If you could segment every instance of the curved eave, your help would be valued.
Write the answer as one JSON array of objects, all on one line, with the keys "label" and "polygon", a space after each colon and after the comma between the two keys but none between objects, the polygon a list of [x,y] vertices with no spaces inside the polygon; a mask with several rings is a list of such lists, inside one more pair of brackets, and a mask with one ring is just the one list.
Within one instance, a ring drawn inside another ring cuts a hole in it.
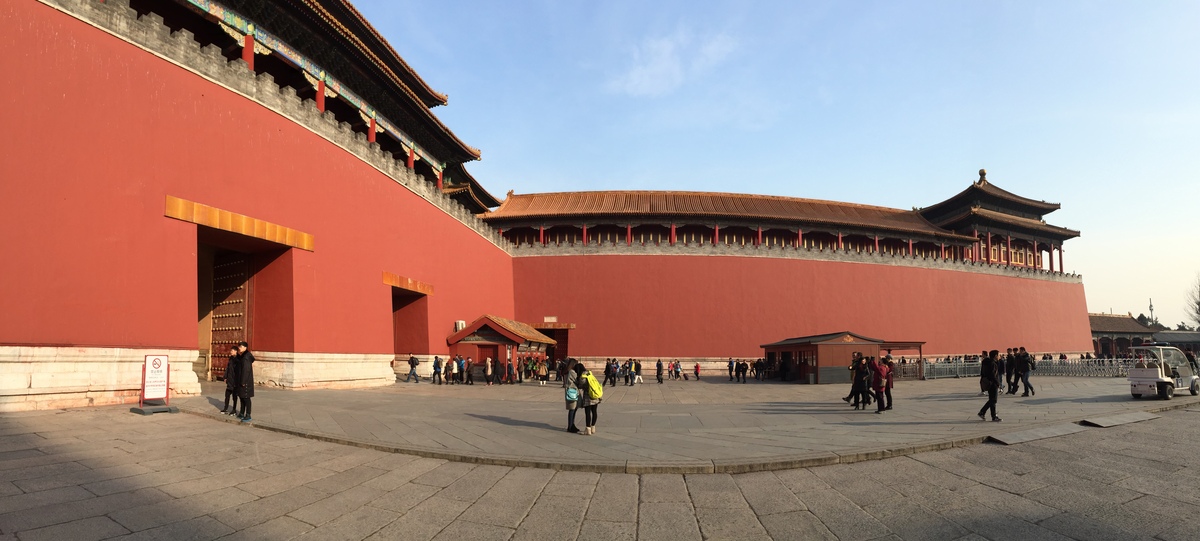
[{"label": "curved eave", "polygon": [[478,202],[482,209],[490,209],[500,206],[501,202],[486,190],[466,169],[463,164],[459,163],[451,166],[453,178],[465,180],[465,187],[469,187],[473,199]]},{"label": "curved eave", "polygon": [[[299,2],[319,21],[325,24],[329,30],[344,39],[386,78],[390,88],[407,97],[413,105],[416,115],[431,123],[447,146],[462,151],[459,155],[445,157],[445,161],[469,161],[481,159],[481,150],[470,146],[460,139],[431,111],[426,99],[416,93],[394,69],[353,31],[344,24],[336,15],[325,8],[323,4],[341,8],[349,8],[344,16],[355,21],[364,21],[359,13],[343,0],[292,0],[292,2]],[[388,51],[387,56],[392,57],[402,64],[401,72],[412,72],[411,67],[404,63],[385,40],[368,24],[363,28],[371,39],[380,43]],[[418,88],[427,89],[431,95],[442,96],[431,90],[413,71],[413,82],[419,81]],[[435,104],[447,103],[442,99]]]},{"label": "curved eave", "polygon": [[972,217],[976,217],[999,224],[1039,232],[1058,237],[1062,240],[1079,237],[1081,233],[1075,230],[1048,224],[1035,220],[1013,216],[980,208],[972,208],[970,210],[943,221],[944,224],[951,224]]},{"label": "curved eave", "polygon": [[978,198],[972,196],[972,192],[977,192],[1009,201],[1039,211],[1044,214],[1061,209],[1061,204],[1034,200],[1017,195],[997,187],[986,181],[975,182],[959,193],[942,201],[918,210],[922,214],[936,211],[948,207],[973,205],[973,201]]}]

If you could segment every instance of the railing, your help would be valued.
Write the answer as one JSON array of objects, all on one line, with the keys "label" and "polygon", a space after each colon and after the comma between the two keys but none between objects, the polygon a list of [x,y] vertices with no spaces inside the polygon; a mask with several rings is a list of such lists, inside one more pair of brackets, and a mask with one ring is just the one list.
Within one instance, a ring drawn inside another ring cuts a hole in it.
[{"label": "railing", "polygon": [[[1127,377],[1129,368],[1133,361],[1126,359],[1092,359],[1088,360],[1038,360],[1033,376],[1110,377]],[[971,361],[956,360],[934,362],[924,361],[924,379],[980,377],[980,361]]]}]

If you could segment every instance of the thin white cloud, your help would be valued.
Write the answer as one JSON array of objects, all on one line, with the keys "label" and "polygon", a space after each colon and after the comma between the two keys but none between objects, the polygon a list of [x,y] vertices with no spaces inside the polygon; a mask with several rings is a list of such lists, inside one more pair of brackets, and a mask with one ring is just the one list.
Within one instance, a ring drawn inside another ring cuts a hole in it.
[{"label": "thin white cloud", "polygon": [[607,86],[610,91],[633,96],[661,96],[671,93],[688,82],[710,71],[726,60],[736,50],[736,42],[727,35],[721,34],[701,39],[694,39],[686,29],[680,29],[671,35],[646,39],[631,50],[632,63],[626,70],[611,79]]}]

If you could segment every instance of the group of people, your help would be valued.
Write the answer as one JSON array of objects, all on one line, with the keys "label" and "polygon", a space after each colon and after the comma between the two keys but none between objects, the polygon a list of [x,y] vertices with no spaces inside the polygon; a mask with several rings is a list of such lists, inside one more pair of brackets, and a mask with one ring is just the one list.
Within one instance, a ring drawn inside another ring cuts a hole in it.
[{"label": "group of people", "polygon": [[1023,386],[1025,392],[1020,396],[1027,397],[1037,394],[1029,379],[1031,373],[1037,369],[1037,360],[1023,347],[1017,348],[1008,348],[1003,356],[996,350],[982,352],[982,359],[980,367],[980,379],[981,393],[988,394],[988,400],[977,414],[981,420],[986,420],[989,412],[992,421],[997,422],[1001,421],[996,412],[996,407],[1000,390],[1006,388],[1006,394],[1013,395]]},{"label": "group of people", "polygon": [[894,362],[890,354],[881,359],[865,356],[860,352],[854,352],[849,369],[851,373],[851,391],[847,397],[843,397],[843,401],[853,404],[855,410],[865,409],[874,401],[877,405],[876,413],[881,414],[885,411],[892,409],[892,391],[894,379]]},{"label": "group of people", "polygon": [[615,358],[605,359],[604,377],[603,386],[611,385],[616,386],[618,381],[622,379],[625,386],[631,386],[643,382],[641,376],[641,362],[633,359],[629,359],[622,363]]},{"label": "group of people", "polygon": [[[526,357],[505,361],[494,360],[489,357],[478,363],[470,357],[456,355],[445,360],[439,356],[435,356],[432,363],[431,383],[451,385],[455,384],[474,385],[474,369],[478,366],[483,373],[485,385],[490,385],[523,383],[525,379],[534,379],[541,385],[545,385],[549,377],[549,369],[548,360]],[[410,370],[404,381],[420,382],[416,370],[419,360],[414,356],[410,355],[409,362]]]},{"label": "group of people", "polygon": [[[253,364],[255,360],[254,355],[250,353],[248,343],[242,341],[232,347],[225,371],[225,378],[226,386],[224,407],[220,413],[227,415],[235,415],[243,422],[247,423],[251,422],[252,397],[254,396],[254,379]],[[242,405],[239,412],[239,399]]]}]

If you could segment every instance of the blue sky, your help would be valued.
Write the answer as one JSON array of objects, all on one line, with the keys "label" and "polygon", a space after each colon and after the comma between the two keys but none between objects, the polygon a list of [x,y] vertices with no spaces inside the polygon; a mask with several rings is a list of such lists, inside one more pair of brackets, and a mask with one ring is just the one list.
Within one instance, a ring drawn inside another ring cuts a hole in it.
[{"label": "blue sky", "polygon": [[483,160],[467,166],[492,194],[611,189],[701,190],[774,194],[908,208],[933,204],[962,190],[986,167],[992,183],[1025,196],[1063,203],[1046,221],[1083,231],[1065,246],[1066,268],[1083,275],[1090,312],[1146,312],[1150,297],[1163,324],[1184,320],[1185,293],[1200,273],[1200,245],[1193,231],[1200,199],[1195,157],[1200,139],[1200,2],[919,2],[667,1],[649,2],[548,0],[523,2],[355,0],[355,5],[431,86],[451,98],[434,112],[468,143],[482,149]]}]

